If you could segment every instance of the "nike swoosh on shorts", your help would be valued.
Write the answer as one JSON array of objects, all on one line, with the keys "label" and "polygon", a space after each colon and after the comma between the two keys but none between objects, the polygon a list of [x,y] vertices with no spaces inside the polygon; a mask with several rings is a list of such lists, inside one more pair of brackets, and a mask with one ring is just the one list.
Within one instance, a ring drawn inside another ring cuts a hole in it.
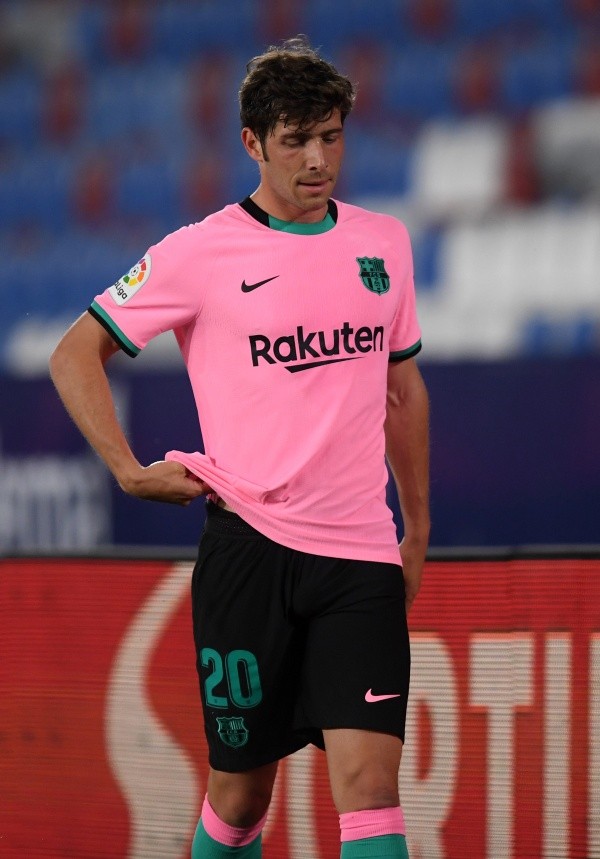
[{"label": "nike swoosh on shorts", "polygon": [[365,701],[368,703],[372,703],[380,701],[394,698],[401,697],[401,693],[376,695],[372,693],[372,689],[369,689],[365,694]]},{"label": "nike swoosh on shorts", "polygon": [[245,279],[242,283],[241,288],[242,292],[246,293],[250,292],[267,283],[279,277],[280,276],[274,276],[263,280],[262,280],[253,284],[246,284]]}]

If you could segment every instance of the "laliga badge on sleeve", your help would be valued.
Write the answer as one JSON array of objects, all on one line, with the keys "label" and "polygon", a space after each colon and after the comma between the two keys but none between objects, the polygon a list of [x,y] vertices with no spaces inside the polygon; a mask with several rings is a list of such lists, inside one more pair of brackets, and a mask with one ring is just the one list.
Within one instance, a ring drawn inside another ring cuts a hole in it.
[{"label": "laliga badge on sleeve", "polygon": [[126,303],[143,285],[148,280],[151,270],[151,255],[147,253],[138,263],[131,268],[129,272],[117,281],[108,291],[115,302],[120,305]]}]

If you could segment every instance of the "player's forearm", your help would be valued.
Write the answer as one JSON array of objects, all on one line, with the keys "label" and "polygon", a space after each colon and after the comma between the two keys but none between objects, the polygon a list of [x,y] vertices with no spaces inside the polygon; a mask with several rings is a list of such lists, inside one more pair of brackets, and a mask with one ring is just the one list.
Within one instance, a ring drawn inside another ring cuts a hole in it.
[{"label": "player's forearm", "polygon": [[430,525],[429,500],[429,408],[427,392],[419,373],[412,375],[409,385],[388,389],[387,410],[385,429],[387,457],[396,483],[406,537],[427,545]]},{"label": "player's forearm", "polygon": [[127,488],[133,477],[140,470],[140,465],[134,456],[118,421],[110,387],[101,357],[93,352],[79,351],[73,355],[68,340],[58,345],[50,360],[50,374],[61,399],[71,417],[87,441],[103,460],[123,488]]}]

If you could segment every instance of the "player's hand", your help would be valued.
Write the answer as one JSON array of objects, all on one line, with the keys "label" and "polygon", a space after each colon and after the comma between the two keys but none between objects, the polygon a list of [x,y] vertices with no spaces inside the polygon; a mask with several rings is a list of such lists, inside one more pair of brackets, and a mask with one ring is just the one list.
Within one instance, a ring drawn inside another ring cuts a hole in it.
[{"label": "player's hand", "polygon": [[427,537],[422,539],[405,536],[401,542],[399,547],[402,561],[402,565],[406,594],[406,610],[409,611],[416,597],[421,585],[422,577],[428,542]]},{"label": "player's hand", "polygon": [[121,487],[129,494],[141,499],[164,502],[186,506],[194,499],[212,491],[210,486],[187,469],[181,463],[173,461],[157,461],[146,467],[140,466],[136,472],[120,482]]}]

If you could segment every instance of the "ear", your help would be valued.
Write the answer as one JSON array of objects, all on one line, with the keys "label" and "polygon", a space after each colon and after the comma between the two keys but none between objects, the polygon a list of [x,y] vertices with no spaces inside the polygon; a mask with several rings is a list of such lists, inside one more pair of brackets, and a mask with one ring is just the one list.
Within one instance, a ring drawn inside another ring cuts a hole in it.
[{"label": "ear", "polygon": [[258,138],[252,130],[248,127],[244,127],[241,133],[241,137],[244,147],[251,158],[257,162],[261,162],[265,160],[261,144]]}]

